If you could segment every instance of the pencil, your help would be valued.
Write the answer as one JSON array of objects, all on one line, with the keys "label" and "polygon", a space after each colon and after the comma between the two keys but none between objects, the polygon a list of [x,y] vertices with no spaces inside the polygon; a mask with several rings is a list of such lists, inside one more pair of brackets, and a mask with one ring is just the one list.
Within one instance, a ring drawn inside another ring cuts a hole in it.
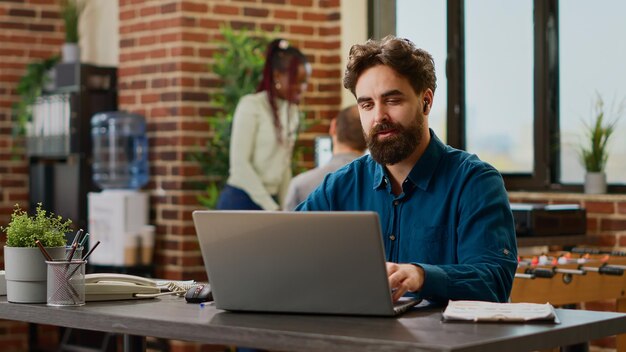
[{"label": "pencil", "polygon": [[[83,256],[81,260],[84,261],[89,257],[94,250],[100,243],[100,241],[97,241],[91,249]],[[69,277],[72,277],[80,267],[80,264],[78,267],[77,265],[71,273],[70,273]]]},{"label": "pencil", "polygon": [[36,240],[35,242],[39,248],[43,255],[47,261],[53,261],[53,259],[49,254],[45,248],[43,246],[39,240]]},{"label": "pencil", "polygon": [[71,262],[73,258],[73,256],[75,252],[78,245],[78,241],[77,241],[73,243],[66,259],[66,261]]}]

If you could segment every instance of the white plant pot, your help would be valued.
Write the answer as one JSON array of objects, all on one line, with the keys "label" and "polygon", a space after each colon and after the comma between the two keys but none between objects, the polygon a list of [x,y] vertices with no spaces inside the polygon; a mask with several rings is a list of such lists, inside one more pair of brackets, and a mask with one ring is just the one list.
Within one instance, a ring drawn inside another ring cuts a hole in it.
[{"label": "white plant pot", "polygon": [[[4,246],[5,275],[7,288],[7,301],[15,303],[46,303],[47,299],[47,267],[44,257],[38,247],[10,247]],[[51,248],[45,248],[53,259],[63,259],[65,256],[65,247],[55,247]]]},{"label": "white plant pot", "polygon": [[80,61],[80,48],[78,44],[76,43],[64,43],[62,47],[62,62],[67,63],[81,62]]},{"label": "white plant pot", "polygon": [[607,186],[606,175],[604,172],[587,172],[585,175],[584,192],[587,194],[605,194],[607,190]]}]

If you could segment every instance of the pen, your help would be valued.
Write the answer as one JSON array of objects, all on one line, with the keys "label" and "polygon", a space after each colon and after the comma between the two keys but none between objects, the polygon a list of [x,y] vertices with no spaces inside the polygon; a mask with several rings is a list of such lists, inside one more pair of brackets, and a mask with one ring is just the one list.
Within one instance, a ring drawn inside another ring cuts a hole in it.
[{"label": "pen", "polygon": [[[83,256],[81,260],[84,261],[89,257],[94,250],[100,243],[100,241],[97,241],[91,249]],[[69,277],[72,277],[80,267],[81,266],[76,266],[72,272],[70,273]]]},{"label": "pen", "polygon": [[83,247],[84,249],[84,244],[90,235],[88,232],[86,233],[85,234],[85,235],[81,240],[79,244],[79,247]]},{"label": "pen", "polygon": [[82,260],[85,261],[91,254],[94,250],[100,243],[100,241],[97,241],[91,249],[83,256]]},{"label": "pen", "polygon": [[83,231],[83,229],[79,229],[76,233],[72,242],[72,245],[76,244],[76,242],[77,244]]}]

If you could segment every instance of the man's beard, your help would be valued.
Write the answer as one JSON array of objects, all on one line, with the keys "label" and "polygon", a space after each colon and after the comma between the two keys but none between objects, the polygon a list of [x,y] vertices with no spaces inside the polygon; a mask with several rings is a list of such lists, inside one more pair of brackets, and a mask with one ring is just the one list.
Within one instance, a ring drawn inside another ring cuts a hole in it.
[{"label": "man's beard", "polygon": [[[417,117],[411,124],[405,127],[398,123],[394,123],[390,121],[375,125],[365,136],[368,148],[373,159],[380,164],[385,165],[393,165],[405,159],[411,155],[422,141],[423,123]],[[385,138],[381,140],[377,137],[376,133],[384,130],[394,129],[397,134]]]}]

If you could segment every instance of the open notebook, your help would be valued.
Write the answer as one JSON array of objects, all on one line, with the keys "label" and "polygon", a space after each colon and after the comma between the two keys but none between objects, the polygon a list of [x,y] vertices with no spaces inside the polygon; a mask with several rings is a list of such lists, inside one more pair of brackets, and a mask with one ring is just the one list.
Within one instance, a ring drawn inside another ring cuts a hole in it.
[{"label": "open notebook", "polygon": [[499,303],[479,301],[450,301],[443,313],[444,320],[459,320],[479,322],[531,322],[535,321],[559,323],[559,319],[552,305],[548,303],[544,304],[528,303]]},{"label": "open notebook", "polygon": [[194,211],[193,217],[205,266],[217,308],[229,310],[300,313],[370,315],[395,315],[416,304],[417,300],[405,300],[396,308],[392,302],[386,271],[385,259],[378,217],[375,212],[280,212],[258,211]]}]

